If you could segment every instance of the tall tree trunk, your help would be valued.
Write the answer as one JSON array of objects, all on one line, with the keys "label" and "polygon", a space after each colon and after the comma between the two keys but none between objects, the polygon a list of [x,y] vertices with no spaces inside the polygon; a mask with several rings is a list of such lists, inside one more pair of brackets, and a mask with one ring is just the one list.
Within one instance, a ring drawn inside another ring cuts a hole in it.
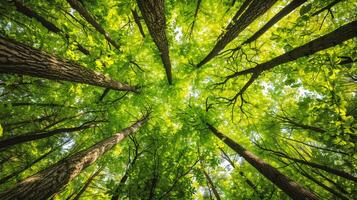
[{"label": "tall tree trunk", "polygon": [[74,198],[71,200],[79,200],[79,199],[81,196],[86,190],[97,175],[99,175],[99,174],[102,170],[104,168],[100,168],[96,170],[88,179],[84,185]]},{"label": "tall tree trunk", "polygon": [[232,50],[232,51],[236,51],[240,49],[242,46],[250,43],[256,40],[261,36],[269,29],[273,26],[283,18],[292,12],[301,5],[306,2],[308,1],[306,0],[294,0],[291,2],[280,11],[272,18],[261,28],[252,36],[245,41],[240,45]]},{"label": "tall tree trunk", "polygon": [[[211,51],[196,67],[200,67],[208,62],[216,56],[217,56],[220,51],[222,50],[233,40],[247,27],[260,16],[269,10],[277,0],[267,0],[263,1],[259,0],[252,0],[254,1],[249,4],[249,7],[244,11],[241,9],[237,12],[232,21],[227,27],[224,35],[218,39],[217,43],[216,44]],[[239,16],[239,12],[244,12]]]},{"label": "tall tree trunk", "polygon": [[265,162],[261,159],[231,139],[220,132],[215,128],[211,125],[207,123],[207,126],[212,133],[213,133],[221,140],[246,160],[263,175],[293,199],[299,200],[303,199],[316,200],[319,198],[311,192],[305,189],[296,182],[284,175],[274,167]]},{"label": "tall tree trunk", "polygon": [[[17,11],[21,13],[30,18],[34,18],[35,19],[39,22],[46,28],[50,31],[54,33],[59,34],[63,32],[55,25],[41,16],[37,13],[17,0],[13,0],[14,3]],[[81,44],[77,43],[77,47],[79,51],[86,55],[89,55],[89,51],[82,46]],[[65,37],[69,39],[69,35],[66,33],[64,33]]]},{"label": "tall tree trunk", "polygon": [[103,35],[104,35],[105,39],[111,44],[118,50],[120,51],[120,47],[109,35],[102,27],[91,15],[84,7],[79,0],[67,0],[67,1],[71,6],[74,9],[90,24],[100,33]]},{"label": "tall tree trunk", "polygon": [[149,117],[149,113],[129,127],[101,141],[86,149],[72,155],[28,178],[20,182],[11,188],[5,191],[0,193],[0,199],[5,200],[12,200],[16,199],[20,200],[30,200],[32,199],[43,200],[47,199],[67,185],[67,183],[77,176],[80,172],[92,164],[100,157],[129,135],[135,132],[146,123]]},{"label": "tall tree trunk", "polygon": [[216,199],[217,200],[221,200],[220,196],[214,184],[213,183],[213,182],[208,173],[207,173],[203,168],[202,171],[205,177],[208,184],[212,190],[214,195]]},{"label": "tall tree trunk", "polygon": [[189,35],[192,35],[195,24],[197,19],[198,13],[202,0],[197,0],[197,3],[194,14],[194,19],[191,25]]},{"label": "tall tree trunk", "polygon": [[16,74],[27,75],[54,80],[62,80],[87,84],[108,88],[121,91],[126,91],[137,92],[137,88],[112,80],[104,75],[74,63],[51,55],[2,37],[0,35],[0,73]]},{"label": "tall tree trunk", "polygon": [[85,123],[77,127],[69,128],[61,128],[37,133],[22,135],[16,136],[6,139],[0,140],[0,151],[2,151],[14,145],[25,143],[31,141],[37,140],[49,137],[55,135],[64,133],[68,133],[72,132],[81,131],[89,128],[94,127],[95,123]]},{"label": "tall tree trunk", "polygon": [[137,0],[137,3],[150,33],[150,34],[159,50],[160,54],[166,73],[169,84],[172,84],[172,79],[171,64],[169,54],[169,50],[167,38],[166,33],[166,26],[165,9],[164,0]]},{"label": "tall tree trunk", "polygon": [[136,23],[143,38],[145,38],[145,34],[142,26],[140,20],[140,18],[136,10],[137,9],[133,9],[131,10],[135,23]]}]

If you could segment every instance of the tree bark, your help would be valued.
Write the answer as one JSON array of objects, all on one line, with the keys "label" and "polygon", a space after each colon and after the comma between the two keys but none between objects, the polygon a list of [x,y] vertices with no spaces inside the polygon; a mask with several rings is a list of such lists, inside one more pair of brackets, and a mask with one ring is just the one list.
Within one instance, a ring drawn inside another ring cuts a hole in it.
[{"label": "tree bark", "polygon": [[246,160],[263,175],[283,191],[293,199],[299,200],[304,199],[315,200],[320,199],[316,195],[309,191],[305,189],[296,182],[284,175],[274,167],[265,162],[261,159],[228,137],[226,136],[211,125],[207,123],[208,129],[213,133],[221,140]]},{"label": "tree bark", "polygon": [[46,131],[30,134],[16,136],[6,139],[0,140],[0,151],[2,151],[14,145],[16,145],[28,142],[45,138],[50,137],[54,135],[73,132],[80,131],[93,127],[96,123],[85,123],[77,127],[69,128],[61,128],[48,131]]},{"label": "tree bark", "polygon": [[91,70],[82,66],[66,60],[58,58],[49,54],[40,51],[5,38],[0,37],[0,73],[16,74],[27,75],[54,80],[61,80],[82,83],[109,88],[115,90],[137,92],[136,88],[113,80],[100,73]]},{"label": "tree bark", "polygon": [[145,38],[145,34],[142,26],[140,20],[140,18],[136,10],[137,9],[132,9],[131,11],[135,22],[138,27],[141,34],[143,38]]},{"label": "tree bark", "polygon": [[99,24],[84,7],[79,0],[67,0],[67,1],[71,6],[74,9],[90,24],[100,33],[103,35],[104,35],[105,39],[111,44],[118,50],[120,51],[120,47]]},{"label": "tree bark", "polygon": [[99,174],[102,170],[104,168],[99,168],[101,169],[96,170],[88,179],[85,184],[77,194],[72,200],[79,200],[79,199],[81,196],[86,190],[97,175],[99,175]]},{"label": "tree bark", "polygon": [[[252,0],[254,1],[249,4],[249,7],[244,11],[239,11],[243,9],[240,9],[234,17],[234,19],[236,18],[237,19],[232,21],[227,27],[224,35],[218,39],[217,43],[216,44],[211,51],[196,67],[200,67],[208,62],[216,56],[217,56],[220,51],[222,50],[233,40],[246,28],[254,21],[260,16],[269,10],[277,0],[267,0],[263,1],[259,0]],[[238,14],[239,12],[244,12],[239,16]]]},{"label": "tree bark", "polygon": [[221,200],[220,196],[215,186],[214,185],[212,180],[208,174],[203,168],[202,171],[203,172],[207,182],[208,182],[208,184],[212,190],[214,195],[217,200]]},{"label": "tree bark", "polygon": [[166,33],[166,26],[165,9],[164,0],[137,0],[137,3],[140,10],[147,26],[150,34],[159,50],[160,54],[166,73],[169,84],[172,84],[172,79],[171,64],[169,54],[169,50],[167,38]]},{"label": "tree bark", "polygon": [[[14,3],[17,11],[21,13],[30,18],[34,18],[35,19],[39,22],[46,28],[51,32],[58,34],[62,33],[62,31],[55,25],[41,16],[37,13],[17,0],[13,0]],[[81,44],[78,43],[77,46],[78,50],[82,52],[83,54],[88,55],[90,54],[88,50],[84,48]],[[64,33],[65,37],[69,39],[69,35],[66,33]]]},{"label": "tree bark", "polygon": [[30,200],[32,199],[43,200],[47,199],[67,185],[67,183],[77,176],[80,172],[92,164],[100,157],[129,135],[135,132],[146,123],[149,117],[149,113],[129,127],[101,141],[86,149],[72,155],[28,178],[20,182],[11,188],[5,191],[0,193],[0,199],[5,200]]}]

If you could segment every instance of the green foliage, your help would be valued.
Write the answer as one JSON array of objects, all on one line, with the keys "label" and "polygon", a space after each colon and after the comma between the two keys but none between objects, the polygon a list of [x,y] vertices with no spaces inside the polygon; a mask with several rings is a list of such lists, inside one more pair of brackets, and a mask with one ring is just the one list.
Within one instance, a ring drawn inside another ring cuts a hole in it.
[{"label": "green foliage", "polygon": [[[141,21],[146,37],[142,37],[131,13],[131,9],[138,9],[135,1],[82,1],[85,7],[97,21],[121,47],[120,52],[108,44],[103,35],[98,32],[64,1],[31,0],[24,3],[64,32],[57,34],[50,32],[37,21],[23,15],[8,1],[0,1],[0,34],[57,56],[67,59],[104,74],[116,80],[140,87],[140,92],[136,94],[115,91],[111,91],[99,102],[105,88],[67,82],[46,80],[32,77],[0,74],[0,139],[29,134],[37,131],[79,126],[88,121],[102,121],[93,128],[73,133],[66,133],[14,146],[0,152],[0,178],[19,169],[55,147],[61,145],[45,158],[9,181],[0,185],[1,192],[17,182],[55,163],[64,157],[84,149],[128,126],[150,107],[152,114],[149,123],[134,136],[139,145],[138,150],[142,152],[133,166],[129,168],[135,150],[133,139],[126,139],[70,183],[55,195],[54,199],[65,199],[72,194],[77,193],[98,165],[105,168],[81,197],[84,199],[110,199],[123,175],[129,169],[129,177],[121,190],[123,199],[191,199],[209,199],[210,193],[199,160],[203,160],[204,165],[223,199],[289,199],[286,195],[205,128],[207,122],[291,178],[315,192],[323,199],[334,199],[333,195],[302,174],[302,169],[319,181],[351,199],[357,198],[356,183],[314,168],[298,164],[258,148],[255,144],[286,153],[294,157],[318,163],[356,175],[357,163],[356,142],[357,136],[356,62],[341,64],[347,57],[354,61],[357,57],[356,38],[334,47],[284,64],[264,73],[243,95],[245,101],[239,100],[234,106],[228,105],[225,99],[230,98],[247,82],[249,76],[241,76],[223,85],[215,85],[232,72],[250,68],[289,51],[356,19],[357,5],[354,1],[342,1],[331,8],[332,15],[324,12],[316,16],[312,14],[327,5],[327,1],[315,0],[309,1],[277,23],[253,43],[245,45],[237,54],[230,56],[220,55],[198,70],[192,64],[197,63],[210,51],[228,23],[243,2],[203,0],[196,19],[194,15],[197,1],[181,0],[165,1],[167,28],[174,84],[168,85],[158,51],[143,20]],[[290,1],[279,1],[270,10],[255,21],[225,49],[237,47],[253,34]],[[221,148],[227,152],[235,164],[235,169],[222,157]],[[81,44],[91,53],[87,56],[78,51],[77,44]],[[248,177],[256,187],[256,192],[245,182]],[[192,35],[188,34],[194,19],[195,23]],[[43,106],[39,104],[52,104],[52,106]]]}]

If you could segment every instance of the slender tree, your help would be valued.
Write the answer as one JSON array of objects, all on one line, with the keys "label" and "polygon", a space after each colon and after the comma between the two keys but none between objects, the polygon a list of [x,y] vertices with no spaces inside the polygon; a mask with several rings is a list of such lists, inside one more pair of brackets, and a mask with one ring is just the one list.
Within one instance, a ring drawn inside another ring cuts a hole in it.
[{"label": "slender tree", "polygon": [[93,122],[86,122],[79,126],[70,128],[60,128],[52,130],[39,132],[24,135],[14,136],[6,139],[0,140],[0,149],[1,151],[10,147],[14,145],[21,144],[23,143],[41,139],[50,137],[54,135],[62,134],[63,133],[67,133],[85,130],[86,129],[94,127],[96,124],[104,121],[95,121],[97,122],[91,121]]},{"label": "slender tree", "polygon": [[207,182],[207,183],[212,190],[214,195],[217,200],[221,200],[220,196],[212,180],[207,172],[203,169],[202,168],[202,173],[203,173]]},{"label": "slender tree", "polygon": [[278,170],[261,159],[231,139],[220,132],[213,126],[207,123],[207,128],[221,140],[246,160],[263,175],[283,191],[293,199],[299,200],[304,199],[315,200],[320,199],[316,195],[301,186],[296,182],[284,175]]},{"label": "slender tree", "polygon": [[79,200],[81,196],[86,190],[90,185],[92,181],[93,181],[96,176],[98,176],[103,169],[103,167],[102,167],[98,169],[88,178],[88,179],[85,183],[84,185],[72,200]]},{"label": "slender tree", "polygon": [[169,84],[172,84],[172,80],[171,63],[170,59],[169,52],[168,42],[166,34],[166,26],[165,9],[164,0],[137,0],[137,3],[140,10],[147,26],[150,34],[159,50],[160,54],[166,73]]},{"label": "slender tree", "polygon": [[269,29],[273,26],[283,18],[292,12],[297,8],[307,1],[308,0],[294,0],[292,1],[280,11],[272,18],[261,28],[253,35],[250,37],[240,45],[237,47],[233,49],[228,50],[226,51],[230,51],[233,53],[239,50],[244,45],[251,43],[256,40],[260,37]]},{"label": "slender tree", "polygon": [[[70,38],[68,34],[61,31],[57,26],[40,15],[34,11],[30,8],[26,6],[20,2],[16,0],[13,0],[15,6],[17,11],[30,18],[34,18],[35,19],[51,32],[58,34],[63,33],[66,39]],[[88,50],[81,45],[82,44],[76,43],[78,50],[82,52],[83,54],[88,55],[90,54]]]},{"label": "slender tree", "polygon": [[100,73],[91,70],[74,63],[37,50],[14,41],[0,36],[0,73],[16,74],[27,75],[55,80],[62,80],[87,84],[109,88],[115,90],[137,92],[137,88],[113,80]]},{"label": "slender tree", "polygon": [[217,85],[224,84],[229,80],[237,77],[243,75],[252,74],[250,78],[244,86],[236,94],[230,101],[235,102],[238,97],[243,95],[243,94],[256,79],[265,71],[269,70],[278,66],[285,63],[295,60],[302,57],[311,55],[319,51],[335,46],[344,42],[357,36],[357,21],[354,21],[340,27],[334,31],[305,44],[290,51],[261,64],[259,64],[255,67],[240,71],[227,76],[226,76],[224,81],[217,84]]},{"label": "slender tree", "polygon": [[[208,62],[216,56],[222,50],[233,40],[246,28],[254,21],[260,16],[269,10],[277,0],[267,0],[263,1],[259,0],[254,0],[251,2],[250,0],[246,0],[246,2],[242,4],[243,9],[239,9],[233,18],[231,23],[227,27],[224,34],[220,37],[213,48],[210,52],[196,67],[200,67]],[[245,9],[246,5],[248,7]]]},{"label": "slender tree", "polygon": [[67,1],[71,6],[74,9],[90,24],[100,33],[103,35],[104,35],[105,39],[118,50],[120,50],[120,46],[114,41],[104,29],[92,16],[85,8],[82,4],[80,0],[67,0]]},{"label": "slender tree", "polygon": [[135,22],[138,27],[139,30],[141,35],[142,35],[143,38],[145,38],[145,34],[141,23],[140,21],[140,17],[137,12],[136,9],[131,9],[132,14]]},{"label": "slender tree", "polygon": [[45,169],[13,186],[12,188],[0,193],[0,199],[5,200],[12,200],[16,199],[27,200],[33,199],[44,200],[49,198],[65,186],[82,171],[93,163],[104,154],[129,135],[134,133],[147,122],[149,118],[149,114],[148,113],[129,127],[101,141],[86,149],[72,155]]}]

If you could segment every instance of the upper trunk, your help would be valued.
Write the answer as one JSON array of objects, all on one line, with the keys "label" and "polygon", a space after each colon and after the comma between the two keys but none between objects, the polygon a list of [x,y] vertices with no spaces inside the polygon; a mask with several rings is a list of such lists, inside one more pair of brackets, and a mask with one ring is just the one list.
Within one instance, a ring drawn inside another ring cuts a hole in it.
[{"label": "upper trunk", "polygon": [[86,190],[97,175],[99,175],[99,174],[102,170],[104,168],[99,168],[101,169],[96,170],[88,179],[85,184],[77,194],[72,200],[79,200],[79,199],[81,196]]},{"label": "upper trunk", "polygon": [[203,172],[207,182],[208,182],[208,184],[212,190],[214,195],[217,200],[221,200],[220,196],[216,188],[213,183],[213,182],[207,172],[203,169],[202,172]]},{"label": "upper trunk", "polygon": [[135,132],[147,122],[149,115],[146,115],[127,128],[118,133],[99,142],[88,148],[70,156],[26,179],[20,182],[13,187],[5,191],[0,193],[0,199],[5,200],[12,200],[16,199],[27,200],[34,199],[43,200],[47,199],[60,190],[70,181],[78,175],[83,170],[93,163],[104,154],[129,135]]},{"label": "upper trunk", "polygon": [[224,135],[211,125],[207,123],[208,128],[212,132],[220,139],[241,156],[246,160],[254,167],[263,175],[293,199],[299,200],[303,199],[316,200],[319,198],[311,192],[305,189],[297,183],[283,174],[275,168],[262,160],[251,152],[247,150],[243,147],[231,139]]},{"label": "upper trunk", "polygon": [[108,88],[121,91],[126,91],[137,92],[136,88],[113,80],[100,73],[91,70],[74,63],[51,55],[46,53],[5,38],[0,36],[0,73],[5,73],[27,75],[55,80],[62,80],[87,84]]},{"label": "upper trunk", "polygon": [[166,71],[166,74],[169,84],[172,84],[171,61],[170,63],[169,50],[168,43],[165,30],[166,30],[166,20],[164,10],[165,12],[164,0],[137,0],[138,6],[142,14],[151,36],[159,50],[162,61]]},{"label": "upper trunk", "polygon": [[[27,16],[27,17],[36,19],[39,22],[46,28],[50,31],[54,33],[59,34],[62,32],[58,27],[31,9],[20,2],[15,0],[13,1],[14,3],[17,11]],[[77,43],[76,45],[77,45],[78,50],[82,52],[83,54],[88,55],[90,54],[88,50],[84,48],[81,44]],[[69,35],[66,33],[64,33],[65,37],[69,39]]]},{"label": "upper trunk", "polygon": [[[244,11],[243,9],[238,10],[231,23],[227,27],[224,35],[218,39],[216,44],[211,51],[196,67],[200,67],[211,60],[233,40],[247,27],[260,16],[269,10],[277,0],[267,0],[263,1],[259,0],[254,0],[251,4],[248,0],[246,1],[250,3],[248,8]],[[243,13],[240,15],[241,11]]]},{"label": "upper trunk", "polygon": [[120,50],[120,47],[109,35],[96,21],[91,15],[83,6],[80,1],[76,0],[67,0],[67,1],[71,6],[74,9],[89,23],[100,33],[103,35],[104,35],[105,39],[111,44],[118,50]]}]

